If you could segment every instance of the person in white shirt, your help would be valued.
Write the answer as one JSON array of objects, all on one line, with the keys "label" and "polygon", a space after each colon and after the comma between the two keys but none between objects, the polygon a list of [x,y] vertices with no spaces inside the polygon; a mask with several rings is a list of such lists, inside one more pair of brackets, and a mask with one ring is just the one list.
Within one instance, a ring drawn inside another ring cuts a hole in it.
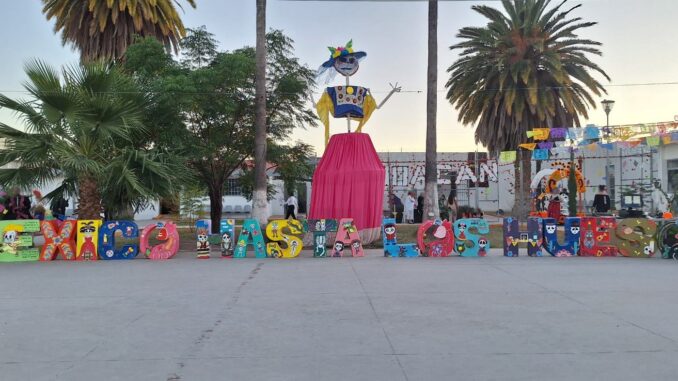
[{"label": "person in white shirt", "polygon": [[404,218],[405,222],[410,224],[414,222],[414,210],[417,206],[417,202],[415,197],[414,192],[409,192],[404,202]]},{"label": "person in white shirt", "polygon": [[298,210],[298,201],[296,197],[292,194],[293,195],[290,195],[285,204],[286,204],[285,215],[285,219],[289,219],[290,216],[294,219],[296,220],[296,214]]}]

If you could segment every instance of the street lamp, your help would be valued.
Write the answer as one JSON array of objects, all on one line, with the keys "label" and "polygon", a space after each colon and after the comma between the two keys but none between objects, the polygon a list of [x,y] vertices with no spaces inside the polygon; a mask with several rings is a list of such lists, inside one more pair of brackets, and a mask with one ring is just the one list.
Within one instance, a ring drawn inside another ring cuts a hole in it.
[{"label": "street lamp", "polygon": [[608,135],[609,133],[609,117],[610,113],[613,109],[615,104],[615,100],[608,100],[606,99],[601,102],[602,104],[607,117],[607,126],[606,131]]},{"label": "street lamp", "polygon": [[[614,100],[605,99],[601,102],[607,118],[605,132],[606,139],[606,143],[610,144],[610,129],[609,116],[615,104]],[[609,149],[605,148],[606,158],[606,164],[605,168],[606,182],[606,187],[611,195],[616,194],[611,188],[610,184],[609,161]]]}]

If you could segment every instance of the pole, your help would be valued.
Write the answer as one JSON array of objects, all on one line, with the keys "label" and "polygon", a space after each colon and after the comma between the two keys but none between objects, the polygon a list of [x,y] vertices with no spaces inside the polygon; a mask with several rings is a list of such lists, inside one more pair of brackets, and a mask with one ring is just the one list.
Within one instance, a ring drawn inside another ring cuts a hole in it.
[{"label": "pole", "polygon": [[620,146],[619,151],[619,192],[616,192],[619,198],[620,202],[620,210],[621,208],[621,202],[623,195],[622,196],[623,190],[623,176],[622,159],[623,161],[622,153],[622,149]]},{"label": "pole", "polygon": [[[606,182],[605,182],[608,192],[611,192],[610,185],[609,161],[609,148],[608,150],[606,146],[605,151],[606,155],[605,170]],[[605,135],[606,135],[606,143],[609,144],[610,142],[609,136],[610,132],[609,119],[609,111],[606,110],[607,119]]]},{"label": "pole", "polygon": [[[351,124],[350,113],[346,116],[347,124],[347,132],[350,133],[351,131]],[[348,92],[348,88],[350,85],[349,80],[349,76],[346,76],[346,87]]]},{"label": "pole", "polygon": [[497,210],[501,209],[500,196],[501,192],[499,186],[500,188],[500,182],[501,184],[500,177],[501,173],[499,156],[498,155],[496,159],[497,169],[497,185],[496,189],[497,197]]},{"label": "pole", "polygon": [[479,171],[478,152],[476,147],[476,149],[474,159],[475,165],[474,165],[476,181],[475,182],[475,192],[474,190],[475,206],[476,210],[479,210]]},{"label": "pole", "polygon": [[[525,153],[524,150],[518,150],[519,155],[518,157],[519,161],[515,167],[518,172],[518,181],[521,183],[519,187],[520,188],[519,199],[520,200],[516,200],[515,204],[520,204],[519,209],[521,212],[521,219],[522,217],[523,207],[526,207],[526,205],[522,205],[522,201],[525,200],[523,196],[525,191],[524,186],[522,183],[523,176],[523,172],[525,169],[523,165],[524,161],[522,157]],[[524,211],[526,215],[528,211]],[[513,186],[518,186],[518,183]]]},{"label": "pole", "polygon": [[[654,190],[654,157],[653,157],[655,149],[653,147],[649,147],[650,171],[650,184],[649,188]],[[650,196],[650,206],[651,204],[650,211],[654,210],[655,205],[654,204],[654,198]]]}]

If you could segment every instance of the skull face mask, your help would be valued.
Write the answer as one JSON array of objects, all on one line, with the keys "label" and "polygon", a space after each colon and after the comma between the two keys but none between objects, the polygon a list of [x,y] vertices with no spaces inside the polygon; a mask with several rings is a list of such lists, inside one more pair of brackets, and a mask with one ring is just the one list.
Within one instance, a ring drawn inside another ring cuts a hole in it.
[{"label": "skull face mask", "polygon": [[336,71],[340,74],[347,77],[354,75],[358,71],[359,67],[359,60],[352,54],[350,54],[345,56],[341,56],[336,59],[333,66]]}]

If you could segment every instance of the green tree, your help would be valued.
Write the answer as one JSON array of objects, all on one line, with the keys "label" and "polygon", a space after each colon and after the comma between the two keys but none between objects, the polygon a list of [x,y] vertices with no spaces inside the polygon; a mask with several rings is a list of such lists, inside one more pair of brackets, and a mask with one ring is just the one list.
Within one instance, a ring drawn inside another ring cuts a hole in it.
[{"label": "green tree", "polygon": [[[580,116],[587,119],[589,107],[597,107],[592,95],[599,96],[606,91],[592,73],[610,79],[603,70],[588,58],[589,54],[600,55],[599,42],[580,38],[576,32],[596,24],[569,15],[581,5],[565,9],[566,0],[550,7],[551,0],[502,0],[504,12],[488,6],[478,5],[471,8],[488,19],[487,26],[462,28],[457,36],[463,41],[450,48],[461,51],[460,57],[448,70],[450,77],[447,83],[447,99],[459,110],[459,119],[463,124],[476,124],[475,141],[487,147],[492,155],[505,150],[516,150],[520,144],[527,142],[526,132],[534,128],[564,126],[580,126]],[[527,214],[531,163],[530,155],[522,155],[520,169],[516,165],[516,216],[523,217]],[[522,200],[518,198],[521,187],[524,191]]]},{"label": "green tree", "polygon": [[[133,43],[136,36],[151,36],[162,42],[167,50],[178,48],[178,42],[186,33],[177,8],[181,8],[180,1],[173,0],[43,0],[43,12],[48,20],[55,19],[54,33],[61,33],[63,44],[70,43],[81,52],[81,58],[85,61],[101,59],[110,59],[115,60],[124,57],[127,47]],[[195,0],[185,0],[190,6],[195,7]]]},{"label": "green tree", "polygon": [[188,32],[186,37],[181,40],[180,45],[184,51],[182,61],[182,65],[191,68],[200,68],[212,62],[217,54],[217,42],[213,34],[208,32],[204,25],[194,29],[187,29]]},{"label": "green tree", "polygon": [[[303,142],[297,142],[293,145],[281,145],[270,139],[267,144],[267,162],[266,173],[271,172],[275,174],[276,178],[283,181],[285,185],[284,193],[288,194],[292,194],[297,188],[299,184],[310,181],[314,168],[310,161],[315,153],[313,147]],[[248,167],[244,167],[239,178],[243,193],[248,200],[252,200],[254,187],[254,171]],[[276,195],[277,190],[272,184],[267,183],[267,199],[270,200]]]},{"label": "green tree", "polygon": [[145,206],[152,199],[172,193],[175,188],[175,179],[180,169],[170,155],[149,145],[143,120],[143,116],[148,104],[145,94],[138,89],[131,80],[114,67],[103,63],[91,63],[63,68],[62,73],[38,60],[27,64],[25,69],[29,80],[24,87],[31,96],[30,100],[15,100],[0,94],[0,107],[14,111],[24,123],[25,131],[0,123],[0,138],[4,139],[5,145],[0,151],[0,167],[12,163],[15,168],[0,169],[0,183],[24,186],[42,186],[54,181],[63,180],[63,185],[47,196],[48,199],[65,192],[79,197],[79,218],[97,220],[105,207],[113,215]]},{"label": "green tree", "polygon": [[[145,39],[130,47],[125,68],[152,93],[152,102],[157,108],[148,114],[150,118],[165,120],[151,130],[158,131],[157,144],[168,149],[184,159],[194,181],[205,188],[210,199],[210,217],[213,222],[213,228],[218,229],[222,213],[224,187],[229,178],[242,176],[247,186],[248,177],[253,175],[251,165],[255,150],[255,49],[247,47],[230,52],[220,52],[205,67],[183,66],[171,61],[161,68],[155,67],[155,63],[142,57],[157,56],[157,42]],[[314,113],[308,107],[315,72],[300,63],[293,55],[293,41],[279,31],[271,31],[267,36],[268,55],[266,124],[271,148],[267,151],[268,167],[278,167],[279,176],[292,176],[307,164],[310,148],[303,143],[285,144],[294,128],[316,124]],[[195,53],[187,45],[183,54],[190,56]],[[298,154],[305,151],[306,156]],[[204,47],[196,46],[200,51]],[[167,115],[159,115],[166,111]]]}]

